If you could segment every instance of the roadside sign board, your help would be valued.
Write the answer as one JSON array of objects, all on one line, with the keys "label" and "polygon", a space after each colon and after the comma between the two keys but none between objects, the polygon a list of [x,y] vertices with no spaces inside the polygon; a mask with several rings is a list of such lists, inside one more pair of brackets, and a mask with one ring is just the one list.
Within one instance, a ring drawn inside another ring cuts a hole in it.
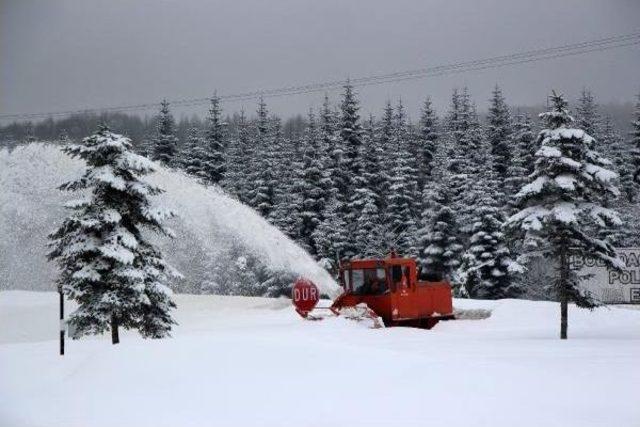
[{"label": "roadside sign board", "polygon": [[581,287],[592,294],[594,298],[604,303],[612,304],[617,303],[636,304],[640,304],[640,248],[618,248],[617,251],[626,266],[623,270],[619,271],[611,270],[606,267],[603,262],[595,258],[587,257],[573,256],[570,260],[570,267],[575,270],[580,274],[589,274],[591,276],[581,281]]}]

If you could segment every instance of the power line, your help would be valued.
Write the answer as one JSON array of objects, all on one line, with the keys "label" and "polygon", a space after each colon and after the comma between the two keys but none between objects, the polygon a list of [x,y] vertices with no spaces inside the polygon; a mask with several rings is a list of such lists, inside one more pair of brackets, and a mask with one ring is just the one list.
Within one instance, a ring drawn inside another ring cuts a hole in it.
[{"label": "power line", "polygon": [[[361,87],[433,77],[497,68],[565,57],[581,55],[589,53],[636,45],[640,44],[640,32],[614,36],[577,43],[520,52],[504,55],[443,65],[349,79],[352,86]],[[267,90],[255,91],[219,96],[222,101],[231,102],[250,100],[259,97],[270,98],[303,94],[325,91],[340,88],[345,84],[347,80],[336,80],[295,86],[290,86]],[[52,112],[5,114],[0,115],[0,121],[25,119],[24,120],[87,113],[138,111],[158,108],[160,102],[134,105],[98,108],[92,108]],[[203,105],[210,102],[210,97],[177,100],[171,101],[172,106],[190,107]]]}]

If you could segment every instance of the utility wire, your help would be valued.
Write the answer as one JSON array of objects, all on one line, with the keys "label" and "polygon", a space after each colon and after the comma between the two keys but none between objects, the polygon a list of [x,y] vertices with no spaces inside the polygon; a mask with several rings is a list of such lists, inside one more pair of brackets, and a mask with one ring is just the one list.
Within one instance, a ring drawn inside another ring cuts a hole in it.
[{"label": "utility wire", "polygon": [[[437,66],[350,79],[349,82],[356,87],[362,87],[411,80],[470,72],[572,56],[631,46],[640,44],[640,32],[636,32],[583,42],[521,52],[481,59]],[[219,96],[221,101],[234,102],[254,99],[259,97],[270,98],[312,93],[341,88],[346,84],[347,80],[336,80],[296,86],[290,86],[267,90],[255,91]],[[121,112],[146,110],[159,108],[160,103],[148,103],[135,105],[82,109],[52,112],[7,114],[0,115],[0,121],[15,120],[21,119],[26,120],[86,113]],[[210,97],[205,98],[194,98],[169,101],[173,106],[190,107],[204,105],[210,102]]]}]

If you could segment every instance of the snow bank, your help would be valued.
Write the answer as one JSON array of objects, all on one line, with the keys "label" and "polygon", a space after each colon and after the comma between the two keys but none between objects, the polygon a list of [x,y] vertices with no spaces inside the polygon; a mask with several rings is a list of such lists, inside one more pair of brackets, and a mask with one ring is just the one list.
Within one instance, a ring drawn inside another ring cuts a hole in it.
[{"label": "snow bank", "polygon": [[[146,342],[133,333],[124,332],[120,346],[111,346],[108,337],[68,342],[65,358],[57,356],[57,297],[55,293],[0,292],[0,424],[4,427],[43,426],[126,427],[275,426],[443,426],[518,427],[561,426],[600,427],[637,425],[640,415],[636,397],[640,376],[636,361],[640,352],[640,311],[616,307],[586,311],[570,306],[569,341],[558,340],[559,304],[516,300],[484,301],[456,300],[456,307],[493,310],[490,319],[441,322],[430,331],[407,328],[368,329],[344,320],[304,321],[295,314],[287,301],[257,298],[177,295],[177,325],[173,339]],[[22,343],[7,338],[18,328],[24,331]],[[7,311],[22,314],[17,317],[6,315]]]},{"label": "snow bank", "polygon": [[[337,286],[327,273],[303,250],[278,230],[269,224],[250,208],[233,199],[217,188],[202,186],[184,174],[159,167],[158,171],[149,177],[150,182],[167,190],[157,199],[159,203],[178,212],[180,218],[169,224],[176,230],[177,238],[173,240],[163,238],[157,240],[170,262],[187,275],[192,271],[205,271],[215,265],[215,259],[221,256],[234,245],[240,245],[253,253],[267,265],[276,269],[286,270],[310,278],[326,293],[331,294],[337,290]],[[0,249],[0,289],[26,289],[51,290],[56,272],[54,266],[46,261],[46,235],[58,226],[66,213],[62,204],[78,197],[57,190],[58,186],[80,174],[83,166],[80,161],[68,158],[57,146],[38,143],[20,146],[12,150],[0,149]]]}]

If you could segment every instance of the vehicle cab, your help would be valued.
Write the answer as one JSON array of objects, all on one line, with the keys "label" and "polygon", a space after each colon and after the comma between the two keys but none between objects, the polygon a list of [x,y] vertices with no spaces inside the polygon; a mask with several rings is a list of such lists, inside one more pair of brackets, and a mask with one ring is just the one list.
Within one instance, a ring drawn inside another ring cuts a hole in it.
[{"label": "vehicle cab", "polygon": [[363,302],[389,325],[402,324],[431,327],[441,318],[452,318],[453,314],[451,294],[451,289],[449,283],[442,281],[417,281],[417,267],[414,259],[396,257],[392,255],[383,259],[366,259],[341,262],[339,274],[339,281],[344,290],[343,294],[334,301],[334,307],[339,308],[356,305]]}]

